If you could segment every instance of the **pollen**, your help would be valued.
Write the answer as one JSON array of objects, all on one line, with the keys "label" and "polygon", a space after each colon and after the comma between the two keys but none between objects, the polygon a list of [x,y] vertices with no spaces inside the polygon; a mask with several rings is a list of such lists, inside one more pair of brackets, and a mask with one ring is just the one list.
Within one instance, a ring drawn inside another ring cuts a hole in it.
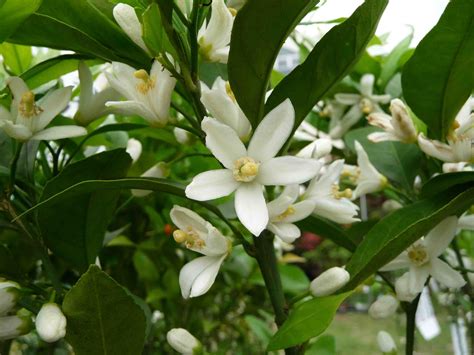
[{"label": "pollen", "polygon": [[29,118],[37,115],[44,111],[43,110],[42,108],[36,105],[35,100],[35,96],[33,92],[29,91],[26,91],[22,96],[19,105],[19,112],[20,112],[22,116]]},{"label": "pollen", "polygon": [[363,98],[360,102],[360,106],[361,110],[364,114],[369,114],[373,111],[374,107],[372,102],[368,99],[367,98]]},{"label": "pollen", "polygon": [[186,248],[191,249],[189,248],[194,248],[201,249],[206,245],[205,241],[190,227],[189,227],[184,231],[179,229],[174,231],[173,233],[173,237],[176,242],[180,244],[184,244]]},{"label": "pollen", "polygon": [[415,265],[420,266],[428,262],[429,260],[429,256],[424,246],[420,244],[416,244],[416,245],[411,246],[408,251],[408,256],[411,262],[413,262]]},{"label": "pollen", "polygon": [[285,211],[276,217],[276,220],[281,221],[282,221],[288,217],[294,214],[295,214],[296,211],[293,205],[290,205]]},{"label": "pollen", "polygon": [[333,184],[332,189],[332,194],[334,198],[338,199],[345,198],[349,198],[349,200],[352,196],[352,190],[348,188],[342,191],[339,190],[339,185],[337,184]]},{"label": "pollen", "polygon": [[140,69],[134,73],[135,78],[141,80],[136,86],[137,89],[140,93],[145,95],[147,93],[152,89],[155,87],[155,82],[144,69]]},{"label": "pollen", "polygon": [[234,164],[233,175],[235,180],[241,182],[249,182],[254,180],[258,173],[259,169],[259,163],[252,158],[248,157],[242,157],[235,161]]},{"label": "pollen", "polygon": [[230,86],[230,83],[228,82],[226,82],[225,85],[226,92],[227,94],[235,104],[236,100],[236,99],[234,94]]}]

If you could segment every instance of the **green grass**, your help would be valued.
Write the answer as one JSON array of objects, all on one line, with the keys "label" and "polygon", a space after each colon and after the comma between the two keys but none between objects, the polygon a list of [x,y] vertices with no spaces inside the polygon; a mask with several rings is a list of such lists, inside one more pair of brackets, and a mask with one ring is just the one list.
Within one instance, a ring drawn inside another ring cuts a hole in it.
[{"label": "green grass", "polygon": [[[336,340],[336,353],[339,355],[358,355],[381,354],[378,348],[376,340],[376,336],[379,330],[384,330],[390,333],[397,344],[399,354],[404,353],[404,344],[405,340],[404,329],[404,314],[398,314],[388,319],[374,320],[366,314],[356,313],[348,313],[337,315],[325,334],[335,336]],[[416,336],[415,351],[416,355],[440,355],[453,354],[451,339],[447,317],[443,314],[437,315],[441,328],[441,334],[427,343],[418,332]]]}]

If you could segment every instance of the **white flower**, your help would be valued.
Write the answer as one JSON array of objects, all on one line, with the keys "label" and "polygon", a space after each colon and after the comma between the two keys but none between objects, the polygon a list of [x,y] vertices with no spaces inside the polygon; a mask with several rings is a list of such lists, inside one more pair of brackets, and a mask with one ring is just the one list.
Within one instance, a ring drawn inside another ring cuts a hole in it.
[{"label": "white flower", "polygon": [[339,139],[334,139],[328,134],[320,130],[316,129],[313,125],[306,121],[302,121],[302,122],[295,132],[293,138],[303,141],[313,141],[319,138],[324,139],[330,141],[332,146],[338,149],[343,149],[345,145],[344,144],[343,140]]},{"label": "white flower", "polygon": [[302,149],[295,155],[298,157],[307,158],[320,159],[326,157],[331,152],[332,148],[332,143],[330,139],[325,138],[321,138],[315,140],[311,143],[306,146]]},{"label": "white flower", "polygon": [[330,120],[329,125],[329,136],[333,139],[340,139],[352,126],[358,122],[361,116],[360,110],[358,106],[353,106],[345,113],[347,106],[340,103],[336,100],[332,100],[327,106],[325,110],[329,113]]},{"label": "white flower", "polygon": [[190,132],[181,128],[177,127],[176,127],[173,129],[173,133],[177,142],[181,144],[186,145],[192,142],[192,136]]},{"label": "white flower", "polygon": [[305,199],[314,200],[315,204],[314,214],[327,218],[337,223],[341,223],[345,224],[358,221],[360,219],[353,217],[357,215],[358,207],[348,199],[352,196],[352,192],[349,188],[344,191],[339,191],[338,181],[344,165],[344,160],[336,160],[327,167],[327,171],[311,181],[305,193]]},{"label": "white flower", "polygon": [[118,98],[118,93],[112,88],[108,86],[97,92],[94,91],[94,82],[91,71],[87,65],[82,60],[79,64],[78,68],[80,83],[79,108],[73,119],[82,126],[86,126],[96,119],[103,116],[108,113],[108,109],[105,105],[107,101],[113,100]]},{"label": "white flower", "polygon": [[4,130],[7,135],[20,141],[37,140],[53,140],[81,136],[87,134],[87,130],[85,128],[73,125],[69,125],[46,128],[47,125],[60,113],[65,109],[69,102],[71,94],[71,87],[62,88],[51,91],[36,103],[34,93],[30,91],[23,80],[18,77],[10,77],[7,82],[13,95],[13,100],[9,111],[0,105],[0,128]]},{"label": "white flower", "polygon": [[142,151],[142,145],[140,141],[136,139],[132,138],[127,141],[127,143],[126,152],[131,156],[132,160],[132,164],[137,162],[136,161],[140,158]]},{"label": "white flower", "polygon": [[11,339],[15,338],[21,335],[28,333],[31,329],[32,322],[30,317],[20,316],[10,316],[0,317],[0,341]]},{"label": "white flower", "polygon": [[251,124],[239,106],[230,87],[229,83],[218,77],[213,84],[212,89],[209,89],[203,82],[201,85],[202,90],[201,101],[214,118],[234,129],[241,140],[245,142],[249,138],[251,131]]},{"label": "white flower", "polygon": [[179,229],[173,232],[173,236],[176,242],[183,244],[186,248],[195,251],[204,255],[188,263],[181,269],[179,277],[179,282],[183,298],[187,298],[200,296],[206,293],[211,287],[214,282],[222,263],[230,252],[231,244],[229,240],[225,237],[211,224],[189,209],[178,206],[174,206],[170,213],[171,220]]},{"label": "white flower", "polygon": [[418,142],[420,149],[428,155],[445,162],[455,163],[456,162],[472,162],[474,158],[474,147],[471,142],[474,138],[474,114],[473,114],[461,125],[455,121],[454,127],[458,127],[452,133],[448,135],[447,140],[448,144],[435,140],[428,139],[421,132],[418,137]]},{"label": "white flower", "polygon": [[187,355],[193,355],[201,346],[200,342],[190,333],[186,329],[180,328],[176,328],[169,330],[166,337],[168,343],[173,349],[182,354]]},{"label": "white flower", "polygon": [[316,297],[320,297],[327,296],[332,294],[344,286],[348,282],[350,278],[350,274],[343,268],[339,267],[334,267],[327,270],[322,273],[311,282],[310,287],[310,291],[312,295]]},{"label": "white flower", "polygon": [[301,233],[298,227],[293,223],[302,220],[309,216],[313,212],[315,205],[315,201],[307,200],[296,202],[299,194],[299,185],[288,185],[283,191],[278,198],[268,203],[267,205],[269,216],[269,222],[267,229],[274,233],[280,239],[287,243],[291,243],[296,239],[300,237]]},{"label": "white flower", "polygon": [[412,302],[420,292],[415,290],[410,289],[410,276],[408,272],[407,272],[397,279],[396,278],[395,285],[395,290],[397,299],[401,301],[408,302]]},{"label": "white flower", "polygon": [[467,215],[469,214],[465,213],[459,219],[458,224],[458,228],[461,230],[474,230],[474,214]]},{"label": "white flower", "polygon": [[144,69],[137,70],[125,64],[116,62],[112,62],[112,73],[106,73],[107,78],[111,86],[127,99],[127,101],[111,101],[106,103],[106,106],[110,106],[118,113],[125,115],[137,115],[141,116],[149,122],[152,126],[161,127],[167,124],[169,117],[169,111],[171,100],[171,96],[177,80],[155,59],[149,75]]},{"label": "white flower", "polygon": [[443,173],[449,173],[465,171],[472,171],[473,169],[469,164],[465,162],[462,162],[458,163],[443,163],[442,168]]},{"label": "white flower", "polygon": [[392,354],[390,353],[396,354],[397,347],[393,339],[389,333],[385,331],[379,331],[377,335],[377,342],[380,349],[384,354]]},{"label": "white flower", "polygon": [[[170,175],[169,174],[170,170],[168,165],[164,162],[160,162],[153,166],[142,174],[141,177],[156,178],[165,178]],[[150,194],[152,191],[148,190],[132,189],[131,192],[135,197],[144,197]]]},{"label": "white flower", "polygon": [[198,40],[200,47],[200,52],[204,57],[210,61],[216,62],[227,63],[230,48],[229,46],[234,18],[231,10],[227,8],[224,0],[212,0],[212,10],[209,22],[200,29],[198,36]]},{"label": "white flower", "polygon": [[6,314],[15,307],[20,295],[19,291],[19,287],[20,287],[17,283],[9,281],[0,281],[0,316],[4,316]]},{"label": "white flower", "polygon": [[60,308],[57,304],[53,303],[45,303],[42,307],[37,315],[35,323],[38,334],[43,341],[50,343],[55,342],[63,338],[66,334],[66,330],[67,320]]},{"label": "white flower", "polygon": [[371,133],[367,138],[373,142],[392,141],[400,141],[406,143],[413,143],[417,141],[417,131],[404,103],[399,99],[395,99],[391,101],[390,109],[391,117],[383,112],[376,112],[369,115],[368,120],[369,124],[383,129],[386,132],[377,132]]},{"label": "white flower", "polygon": [[289,98],[266,115],[254,132],[247,149],[233,129],[215,120],[206,117],[202,123],[202,128],[206,133],[206,145],[217,159],[222,163],[225,169],[209,171],[197,175],[186,188],[186,197],[201,201],[206,201],[226,196],[235,191],[235,208],[238,218],[249,231],[258,237],[268,224],[269,218],[262,186],[300,184],[315,176],[319,169],[319,164],[316,160],[287,156],[275,157],[290,135],[294,122],[294,110]]},{"label": "white flower", "polygon": [[353,200],[363,195],[370,193],[377,192],[383,189],[387,184],[387,178],[378,172],[375,167],[371,163],[367,154],[360,143],[357,141],[355,141],[355,148],[358,156],[357,161],[359,168],[359,173],[357,181],[357,186],[353,194]]},{"label": "white flower", "polygon": [[141,24],[139,20],[133,7],[127,4],[122,3],[118,3],[113,9],[113,14],[114,18],[119,25],[122,29],[133,42],[149,54],[149,51],[143,39],[143,32]]},{"label": "white flower", "polygon": [[[458,221],[457,217],[452,216],[445,219],[435,227],[423,238],[416,242],[396,258],[383,267],[380,271],[388,271],[409,268],[409,271],[402,276],[406,278],[401,281],[398,288],[405,294],[416,294],[421,292],[427,279],[430,275],[440,283],[449,288],[458,288],[463,286],[465,282],[460,273],[451,268],[448,264],[438,258],[448,246],[456,234]],[[406,285],[409,289],[404,289]]]},{"label": "white flower", "polygon": [[403,205],[399,202],[395,200],[391,199],[383,202],[382,206],[382,210],[386,213],[389,213],[399,209],[403,207]]},{"label": "white flower", "polygon": [[371,317],[375,319],[380,319],[389,317],[395,313],[398,307],[399,303],[397,299],[391,295],[383,295],[376,300],[369,308],[368,312]]}]

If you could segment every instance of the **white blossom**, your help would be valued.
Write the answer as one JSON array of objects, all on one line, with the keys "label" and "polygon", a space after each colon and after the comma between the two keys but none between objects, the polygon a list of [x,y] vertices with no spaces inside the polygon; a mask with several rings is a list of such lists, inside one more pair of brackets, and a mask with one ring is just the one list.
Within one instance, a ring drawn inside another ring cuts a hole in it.
[{"label": "white blossom", "polygon": [[186,196],[194,200],[205,201],[227,196],[235,191],[235,200],[234,205],[238,218],[247,229],[258,237],[268,224],[269,218],[263,191],[263,186],[300,184],[310,179],[316,175],[319,169],[319,164],[316,160],[287,156],[275,157],[290,135],[294,122],[294,110],[289,98],[266,115],[255,131],[249,143],[248,148],[243,144],[233,129],[213,119],[206,117],[202,123],[202,128],[206,135],[206,145],[217,159],[222,163],[224,169],[215,170],[204,172],[196,176],[186,188]]},{"label": "white blossom", "polygon": [[133,42],[149,54],[149,51],[143,39],[143,33],[142,26],[136,14],[135,10],[132,6],[122,3],[118,3],[113,9],[113,14],[114,18],[122,29]]},{"label": "white blossom", "polygon": [[176,351],[182,354],[187,355],[192,355],[196,353],[201,346],[200,342],[193,336],[190,332],[183,328],[175,328],[168,331],[166,336],[168,344]]},{"label": "white blossom", "polygon": [[12,339],[25,334],[29,332],[31,329],[32,322],[30,317],[23,316],[19,316],[13,315],[15,316],[8,316],[0,317],[0,341]]},{"label": "white blossom", "polygon": [[179,282],[183,298],[197,297],[203,295],[210,289],[214,282],[222,263],[230,252],[231,246],[230,240],[223,236],[220,231],[193,211],[180,206],[174,206],[170,213],[171,220],[179,228],[173,232],[173,236],[176,242],[182,244],[189,249],[204,255],[188,263],[181,269],[179,277]]},{"label": "white blossom", "polygon": [[370,307],[368,312],[371,317],[375,319],[380,319],[389,317],[396,313],[399,303],[399,302],[396,298],[391,295],[383,295],[378,298]]},{"label": "white blossom", "polygon": [[379,331],[377,335],[377,342],[380,350],[385,354],[396,354],[397,347],[393,339],[389,333],[385,331]]},{"label": "white blossom", "polygon": [[405,105],[400,99],[395,99],[391,101],[390,109],[391,116],[386,114],[383,112],[379,112],[371,113],[368,117],[369,124],[383,129],[385,132],[376,132],[369,134],[368,139],[373,142],[392,141],[400,141],[406,143],[413,143],[417,141],[417,131]]},{"label": "white blossom", "polygon": [[386,177],[378,172],[375,167],[371,163],[367,154],[360,143],[357,141],[355,141],[355,147],[357,154],[357,161],[359,169],[358,168],[357,186],[353,193],[353,200],[363,195],[380,191],[386,186],[388,182]]},{"label": "white blossom", "polygon": [[18,77],[11,77],[6,81],[13,95],[11,107],[9,111],[0,105],[0,127],[6,134],[15,139],[20,141],[37,140],[53,140],[81,136],[87,134],[87,130],[85,128],[73,125],[68,125],[46,128],[54,118],[66,108],[69,102],[71,95],[71,87],[62,88],[48,92],[42,99],[36,102],[34,93],[30,90],[22,79]]},{"label": "white blossom", "polygon": [[136,139],[132,138],[127,141],[126,152],[130,155],[132,159],[132,163],[136,163],[136,161],[140,158],[142,151],[142,145],[140,141]]},{"label": "white blossom", "polygon": [[397,298],[400,289],[402,294],[409,295],[415,295],[421,292],[427,280],[430,275],[440,283],[447,287],[454,288],[459,288],[463,286],[465,282],[460,273],[449,266],[446,262],[442,261],[439,257],[445,250],[456,235],[458,220],[454,215],[445,219],[430,231],[427,235],[416,242],[396,258],[383,267],[380,271],[389,271],[408,268],[410,270],[403,275],[404,279],[398,283]]},{"label": "white blossom", "polygon": [[343,268],[339,267],[334,267],[325,271],[313,280],[310,285],[310,291],[312,295],[316,297],[320,297],[327,296],[332,294],[341,288],[346,285],[350,278],[350,274]]},{"label": "white blossom", "polygon": [[303,121],[297,129],[294,134],[293,138],[303,141],[308,141],[312,142],[318,139],[322,139],[330,141],[332,146],[338,149],[344,149],[345,145],[342,139],[334,139],[328,134],[320,130],[316,129],[313,125],[306,121]]},{"label": "white blossom", "polygon": [[50,343],[55,342],[63,338],[66,334],[66,330],[67,320],[60,308],[57,304],[53,303],[45,303],[41,308],[37,315],[35,323],[38,334],[43,341]]},{"label": "white blossom", "polygon": [[116,62],[112,62],[112,73],[107,72],[106,75],[110,85],[124,97],[128,100],[124,101],[109,101],[105,105],[113,108],[115,112],[125,115],[139,115],[149,122],[153,126],[162,127],[168,123],[171,100],[171,96],[177,80],[155,59],[149,75],[144,69],[137,70],[125,64]]},{"label": "white blossom", "polygon": [[291,243],[296,239],[300,237],[301,232],[294,222],[301,221],[310,215],[313,211],[315,206],[315,202],[310,200],[305,200],[296,202],[298,198],[300,189],[298,185],[290,185],[285,187],[285,188],[278,198],[268,203],[267,206],[269,214],[269,222],[267,229],[274,233],[279,238],[286,243]]},{"label": "white blossom", "polygon": [[16,282],[8,281],[0,281],[0,316],[3,316],[13,309],[16,305],[20,295],[19,292],[19,286]]}]

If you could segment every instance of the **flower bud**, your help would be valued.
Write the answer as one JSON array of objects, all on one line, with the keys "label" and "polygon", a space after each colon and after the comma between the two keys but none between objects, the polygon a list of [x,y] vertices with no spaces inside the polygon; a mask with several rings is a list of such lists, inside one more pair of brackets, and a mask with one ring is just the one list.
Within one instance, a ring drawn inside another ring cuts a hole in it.
[{"label": "flower bud", "polygon": [[29,316],[16,316],[12,316],[0,317],[0,341],[11,339],[18,337],[27,333],[31,330],[32,326],[32,322]]},{"label": "flower bud", "polygon": [[42,307],[36,318],[36,329],[41,339],[46,342],[50,343],[55,342],[62,338],[66,335],[66,330],[67,320],[60,308],[57,304],[53,303],[45,303]]},{"label": "flower bud", "polygon": [[168,331],[167,336],[167,341],[172,348],[181,354],[190,355],[197,353],[201,347],[200,342],[190,333],[186,329],[180,328],[175,328]]},{"label": "flower bud", "polygon": [[136,14],[135,9],[131,6],[127,4],[122,3],[118,3],[113,9],[113,14],[114,18],[122,29],[135,44],[142,48],[145,52],[150,53],[142,37],[142,26]]},{"label": "flower bud", "polygon": [[407,272],[396,280],[395,285],[396,297],[397,295],[398,300],[402,301],[409,302],[413,301],[418,294],[418,292],[414,292],[410,289],[409,285],[408,272]]},{"label": "flower bud", "polygon": [[325,271],[311,282],[310,287],[310,291],[314,297],[320,297],[330,295],[342,287],[348,282],[350,278],[350,274],[343,268],[339,267],[334,267]]},{"label": "flower bud", "polygon": [[368,311],[369,315],[375,319],[379,319],[386,318],[392,315],[396,312],[399,303],[397,299],[391,295],[383,295],[376,300],[370,307]]},{"label": "flower bud", "polygon": [[389,333],[385,331],[379,331],[377,335],[377,342],[380,349],[384,354],[396,354],[397,347],[393,339]]},{"label": "flower bud", "polygon": [[190,144],[192,141],[192,137],[191,133],[181,128],[177,127],[175,127],[173,131],[175,138],[176,139],[178,143],[185,145]]},{"label": "flower bud", "polygon": [[127,143],[126,152],[130,155],[132,159],[132,163],[136,163],[136,161],[140,158],[142,151],[142,145],[140,141],[136,139],[132,138],[130,139],[129,139]]},{"label": "flower bud", "polygon": [[19,298],[20,293],[19,292],[19,286],[17,283],[9,281],[2,281],[0,284],[0,316],[7,314],[10,310],[14,308]]}]

